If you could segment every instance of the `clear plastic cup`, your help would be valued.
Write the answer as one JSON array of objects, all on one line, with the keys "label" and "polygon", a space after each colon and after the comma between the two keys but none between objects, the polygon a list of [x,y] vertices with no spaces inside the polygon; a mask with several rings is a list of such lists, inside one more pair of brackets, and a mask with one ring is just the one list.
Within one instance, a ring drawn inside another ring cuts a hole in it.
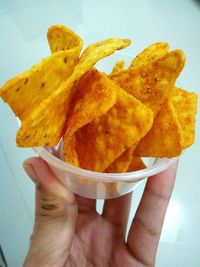
[{"label": "clear plastic cup", "polygon": [[[38,147],[33,149],[37,152],[40,157],[46,161],[52,170],[58,178],[68,189],[77,194],[88,198],[99,199],[108,199],[118,197],[126,194],[131,191],[144,179],[148,177],[156,174],[166,169],[177,161],[177,158],[170,159],[164,158],[160,159],[146,158],[143,159],[147,167],[145,169],[133,172],[125,173],[103,173],[95,172],[75,167],[64,162],[60,149],[61,145],[55,148],[48,147],[46,148]],[[104,59],[97,63],[96,68],[109,74],[115,62],[124,59],[126,63],[126,66],[128,66],[135,55],[132,56],[120,51],[111,56]],[[152,142],[156,142],[156,140],[152,140]]]},{"label": "clear plastic cup", "polygon": [[57,149],[49,148],[43,148],[39,147],[34,149],[39,155],[43,159],[47,162],[50,167],[62,184],[66,186],[68,189],[76,194],[89,198],[98,199],[109,199],[121,196],[133,190],[141,181],[147,177],[154,175],[161,172],[169,167],[177,161],[177,158],[167,159],[168,158],[156,159],[144,159],[147,166],[145,169],[137,171],[125,173],[101,173],[78,168],[74,166],[68,164],[58,157],[62,157]]}]

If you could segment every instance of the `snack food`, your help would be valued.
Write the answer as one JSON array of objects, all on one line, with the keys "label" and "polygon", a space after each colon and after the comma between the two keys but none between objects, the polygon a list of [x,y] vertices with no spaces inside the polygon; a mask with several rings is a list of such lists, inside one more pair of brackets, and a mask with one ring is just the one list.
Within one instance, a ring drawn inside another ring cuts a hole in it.
[{"label": "snack food", "polygon": [[[62,35],[59,39],[62,44],[63,49],[58,46],[56,52],[39,63],[35,65],[29,70],[23,73],[8,81],[2,88],[0,92],[0,95],[5,102],[11,107],[16,116],[18,116],[20,120],[24,121],[43,101],[43,100],[48,98],[52,92],[58,88],[60,84],[64,82],[69,77],[77,63],[82,47],[83,42],[81,38],[69,29],[65,27],[61,26],[51,27],[48,32],[48,35],[51,36],[52,32],[57,32],[57,27]],[[49,44],[51,48],[54,43],[54,39],[49,37]],[[69,40],[69,35],[70,37],[70,43]]]},{"label": "snack food", "polygon": [[64,146],[63,153],[68,162],[74,165],[79,166],[79,160],[78,155],[76,149],[76,132],[81,128],[95,119],[99,117],[105,113],[114,105],[116,101],[117,93],[116,86],[103,74],[94,69],[87,72],[76,84],[73,88],[74,94],[72,102],[70,106],[68,117],[69,118],[66,125],[66,132],[64,138]]},{"label": "snack food", "polygon": [[136,69],[147,66],[155,62],[161,58],[163,58],[169,51],[169,45],[165,42],[156,42],[158,43],[153,43],[153,44],[149,46],[145,49],[138,55],[133,59],[129,67],[129,69]]},{"label": "snack food", "polygon": [[194,93],[183,90],[184,89],[174,87],[172,90],[171,97],[171,101],[177,115],[177,116],[180,126],[182,130],[183,140],[183,147],[186,148],[192,145],[194,141],[195,135],[195,115],[197,111],[197,95]]},{"label": "snack food", "polygon": [[47,36],[52,55],[42,61],[29,70],[8,81],[0,90],[0,95],[22,122],[16,138],[17,145],[21,147],[48,146],[57,146],[62,138],[64,142],[62,150],[66,162],[78,167],[94,171],[111,173],[128,172],[145,168],[143,161],[140,157],[174,157],[180,155],[184,148],[191,146],[194,141],[195,131],[195,118],[197,103],[197,95],[175,87],[176,80],[185,65],[185,54],[180,50],[169,51],[168,43],[163,42],[152,44],[133,59],[129,67],[125,69],[125,64],[123,60],[115,63],[112,72],[108,75],[94,68],[95,64],[101,59],[112,54],[117,50],[122,49],[130,45],[130,40],[126,39],[111,38],[90,45],[81,53],[83,42],[79,36],[67,27],[60,25],[56,25],[49,28]]},{"label": "snack food", "polygon": [[[140,156],[148,157],[153,155],[155,157],[174,157],[180,155],[182,150],[186,148],[191,145],[194,141],[195,123],[195,116],[197,108],[197,95],[179,88],[173,87],[171,90],[171,94],[169,98],[165,102],[162,107],[158,115],[155,119],[152,128],[148,133],[138,145],[135,151],[135,155]],[[157,140],[156,142],[152,142],[152,140]]]},{"label": "snack food", "polygon": [[153,111],[155,117],[167,97],[169,96],[171,88],[174,86],[175,81],[179,75],[183,68],[185,61],[185,56],[181,50],[175,50],[170,52],[157,54],[157,51],[155,58],[150,52],[146,52],[153,46],[149,46],[151,47],[144,52],[139,55],[137,60],[133,61],[131,66],[127,69],[114,73],[109,76],[117,85],[138,99]]},{"label": "snack food", "polygon": [[125,61],[123,60],[119,61],[117,61],[113,67],[111,74],[117,73],[118,72],[124,69],[125,65]]},{"label": "snack food", "polygon": [[137,143],[151,128],[153,121],[153,115],[152,111],[135,98],[120,88],[110,81],[111,85],[110,88],[113,85],[117,92],[117,99],[115,104],[103,115],[94,119],[93,121],[79,129],[74,136],[73,146],[70,146],[70,142],[66,142],[68,129],[64,138],[64,144],[63,153],[66,161],[70,163],[76,162],[69,156],[76,154],[71,152],[72,148],[76,152],[78,161],[78,167],[102,172],[118,157],[127,149]]},{"label": "snack food", "polygon": [[183,147],[183,141],[182,130],[178,121],[178,119],[172,104],[168,98],[164,103],[161,109],[155,119],[153,125],[151,129],[147,134],[139,143],[134,153],[137,156],[142,157],[155,157],[159,158],[166,157],[175,157],[181,154]]},{"label": "snack food", "polygon": [[132,146],[126,150],[117,158],[105,169],[106,174],[107,173],[120,173],[127,172],[128,169],[131,162],[133,158],[133,152],[136,146],[135,144],[134,146]]},{"label": "snack food", "polygon": [[65,125],[68,111],[73,94],[72,88],[76,81],[78,81],[85,73],[91,69],[96,62],[104,57],[109,55],[115,52],[115,50],[121,49],[129,45],[130,41],[126,39],[111,38],[91,45],[83,52],[80,58],[71,75],[64,81],[60,84],[58,88],[51,93],[48,97],[43,100],[23,122],[21,127],[17,134],[16,142],[19,147],[47,146],[53,146],[57,145],[60,139],[63,135],[63,130],[65,129]]}]

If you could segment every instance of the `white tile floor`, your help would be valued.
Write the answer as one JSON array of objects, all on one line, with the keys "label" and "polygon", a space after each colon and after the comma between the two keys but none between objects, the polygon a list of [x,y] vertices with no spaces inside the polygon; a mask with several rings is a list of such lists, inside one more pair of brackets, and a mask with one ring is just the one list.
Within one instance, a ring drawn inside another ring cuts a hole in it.
[{"label": "white tile floor", "polygon": [[[71,0],[43,1],[8,0],[0,2],[0,56],[1,60],[0,67],[0,84],[4,83],[10,77],[28,68],[40,59],[49,54],[47,43],[45,39],[45,32],[49,25],[61,23],[67,25],[77,31],[85,41],[85,45],[92,42],[112,36],[121,37],[130,37],[133,41],[133,45],[127,49],[125,53],[133,55],[146,46],[155,41],[165,40],[169,42],[172,48],[180,48],[185,51],[187,58],[187,63],[178,83],[186,89],[200,93],[200,70],[199,66],[200,58],[200,34],[199,30],[200,20],[200,2],[192,0],[178,0],[170,1],[146,0],[134,1],[130,0],[116,1],[112,0],[108,1],[104,0],[100,1],[85,0],[75,1]],[[34,187],[23,171],[21,166],[24,159],[35,154],[31,149],[18,149],[15,145],[15,135],[18,125],[9,108],[0,101],[0,176],[1,180],[0,191],[0,242],[5,254],[9,267],[19,267],[22,263],[27,249],[33,221],[34,199]],[[159,248],[156,267],[200,267],[199,243],[200,231],[200,212],[199,208],[200,194],[200,164],[199,160],[200,148],[200,140],[199,136],[200,128],[198,113],[196,142],[194,146],[185,152],[181,159],[176,184],[166,218]],[[142,193],[144,182],[135,190],[131,214],[132,218]],[[99,202],[99,210],[103,202]]]}]

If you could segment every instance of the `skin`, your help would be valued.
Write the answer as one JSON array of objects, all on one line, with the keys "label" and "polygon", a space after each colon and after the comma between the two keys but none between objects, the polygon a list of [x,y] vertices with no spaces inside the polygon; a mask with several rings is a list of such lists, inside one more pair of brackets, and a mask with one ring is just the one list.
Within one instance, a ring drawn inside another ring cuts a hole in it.
[{"label": "skin", "polygon": [[105,201],[102,216],[96,212],[96,201],[76,196],[65,188],[58,180],[44,161],[39,158],[30,158],[24,162],[24,168],[27,173],[36,184],[36,200],[35,221],[33,233],[30,242],[30,248],[24,263],[23,267],[93,267],[116,267],[127,266],[125,267],[155,266],[156,253],[163,223],[166,211],[173,188],[177,169],[177,163],[165,171],[149,178],[146,184],[141,200],[129,231],[127,240],[125,240],[125,235],[130,208],[132,193],[115,199]]}]

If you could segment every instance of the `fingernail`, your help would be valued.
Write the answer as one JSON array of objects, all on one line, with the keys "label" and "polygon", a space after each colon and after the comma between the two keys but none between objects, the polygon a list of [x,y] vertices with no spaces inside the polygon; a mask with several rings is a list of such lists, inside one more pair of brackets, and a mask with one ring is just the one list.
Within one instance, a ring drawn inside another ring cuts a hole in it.
[{"label": "fingernail", "polygon": [[23,167],[25,171],[32,180],[36,185],[38,184],[38,180],[37,175],[33,167],[30,163],[25,163],[24,162]]}]

